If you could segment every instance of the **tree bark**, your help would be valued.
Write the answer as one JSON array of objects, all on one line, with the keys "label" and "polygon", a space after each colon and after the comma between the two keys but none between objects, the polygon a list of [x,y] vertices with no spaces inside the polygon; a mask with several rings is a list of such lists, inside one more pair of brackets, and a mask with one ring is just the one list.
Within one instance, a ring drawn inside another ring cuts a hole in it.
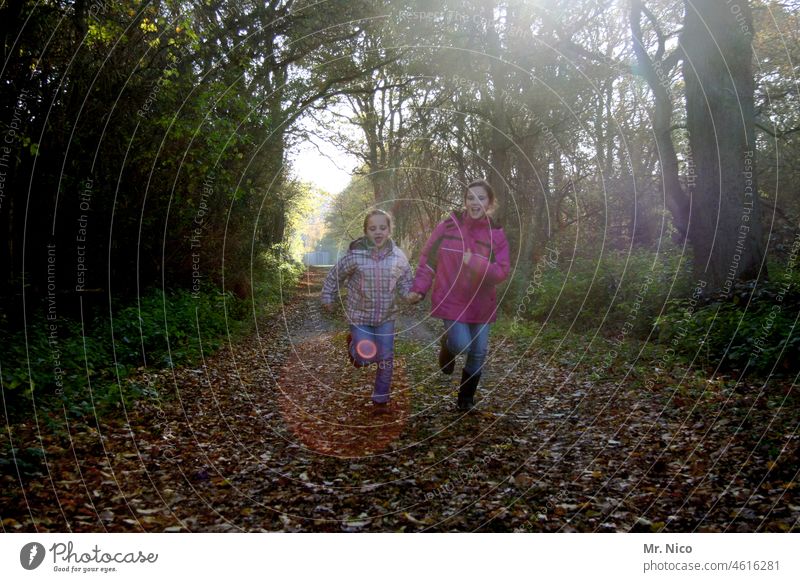
[{"label": "tree bark", "polygon": [[694,268],[697,278],[707,282],[707,289],[729,292],[735,280],[756,278],[759,274],[764,254],[760,217],[760,206],[755,173],[755,158],[752,53],[751,41],[752,19],[749,3],[730,4],[724,0],[687,0],[681,43],[684,52],[683,73],[686,89],[687,124],[696,177],[695,189],[691,196],[688,236],[694,252]]}]

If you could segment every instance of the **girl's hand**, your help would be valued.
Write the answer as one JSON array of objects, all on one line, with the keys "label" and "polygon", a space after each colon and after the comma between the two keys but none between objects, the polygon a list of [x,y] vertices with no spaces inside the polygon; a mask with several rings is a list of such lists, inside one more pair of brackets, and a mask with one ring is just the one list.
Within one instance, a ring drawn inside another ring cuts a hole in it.
[{"label": "girl's hand", "polygon": [[463,265],[467,265],[471,259],[472,255],[472,250],[468,249],[464,251],[463,256]]},{"label": "girl's hand", "polygon": [[326,312],[330,314],[331,313],[334,311],[334,304],[332,303],[326,303],[322,305],[324,306],[323,307]]},{"label": "girl's hand", "polygon": [[422,300],[422,295],[416,292],[410,292],[406,297],[406,301],[411,304],[415,304]]}]

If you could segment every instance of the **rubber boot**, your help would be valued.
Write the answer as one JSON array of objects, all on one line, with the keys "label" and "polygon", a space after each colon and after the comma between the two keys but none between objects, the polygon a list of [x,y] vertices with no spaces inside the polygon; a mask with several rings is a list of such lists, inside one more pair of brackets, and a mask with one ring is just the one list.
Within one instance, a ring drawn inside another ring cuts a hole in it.
[{"label": "rubber boot", "polygon": [[444,335],[440,341],[440,350],[438,358],[438,364],[441,372],[447,375],[451,375],[453,373],[455,365],[455,357],[447,348],[446,341],[448,336]]},{"label": "rubber boot", "polygon": [[474,401],[474,396],[481,376],[479,373],[471,376],[469,374],[466,370],[462,370],[462,376],[457,403],[457,410],[466,412],[469,411],[475,406]]}]

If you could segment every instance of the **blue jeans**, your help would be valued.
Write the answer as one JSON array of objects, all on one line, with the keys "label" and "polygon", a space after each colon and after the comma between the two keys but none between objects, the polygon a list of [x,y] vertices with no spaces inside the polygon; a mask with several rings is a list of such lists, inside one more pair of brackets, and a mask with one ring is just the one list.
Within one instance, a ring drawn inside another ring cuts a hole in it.
[{"label": "blue jeans", "polygon": [[350,348],[351,356],[361,365],[375,364],[376,369],[376,377],[372,400],[377,403],[389,402],[393,368],[394,326],[394,321],[388,321],[378,326],[362,325],[350,325],[350,330],[352,337]]},{"label": "blue jeans", "polygon": [[463,369],[471,376],[481,373],[484,362],[488,352],[488,344],[490,323],[466,323],[449,320],[444,320],[447,350],[454,355],[466,353],[466,362]]}]

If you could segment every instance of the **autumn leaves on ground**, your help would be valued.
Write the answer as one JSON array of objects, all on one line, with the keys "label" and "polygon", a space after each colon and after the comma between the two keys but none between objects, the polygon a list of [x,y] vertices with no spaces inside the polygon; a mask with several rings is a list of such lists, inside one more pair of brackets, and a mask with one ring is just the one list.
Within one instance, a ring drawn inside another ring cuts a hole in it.
[{"label": "autumn leaves on ground", "polygon": [[786,531],[797,528],[800,512],[795,487],[798,463],[798,420],[780,388],[686,376],[681,378],[659,373],[652,391],[624,369],[598,380],[576,363],[582,354],[535,339],[510,338],[496,328],[476,411],[466,415],[454,411],[456,379],[441,376],[434,365],[439,322],[426,319],[423,306],[408,309],[398,322],[397,356],[392,405],[387,414],[373,415],[369,397],[374,370],[352,368],[343,347],[346,329],[342,318],[324,316],[317,305],[322,270],[312,269],[279,315],[259,321],[255,334],[208,357],[195,367],[140,374],[147,396],[91,427],[46,414],[10,426],[6,436],[17,453],[15,464],[2,466],[2,522],[5,531],[572,531],[595,532],[642,531]]}]

